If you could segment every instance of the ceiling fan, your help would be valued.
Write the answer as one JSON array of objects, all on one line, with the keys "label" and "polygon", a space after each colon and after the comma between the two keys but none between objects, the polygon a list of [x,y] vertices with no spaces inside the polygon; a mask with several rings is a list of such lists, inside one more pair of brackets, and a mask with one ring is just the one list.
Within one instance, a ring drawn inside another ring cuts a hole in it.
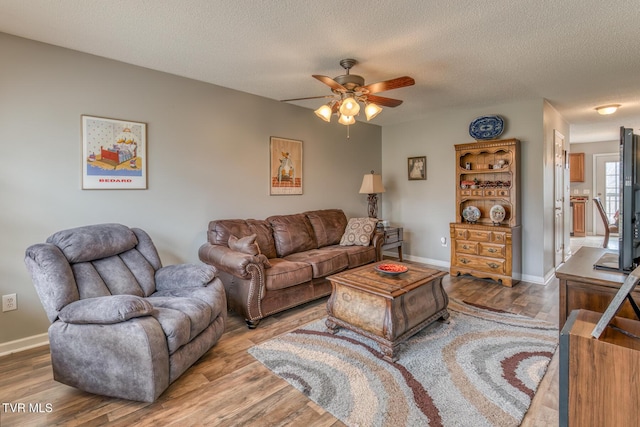
[{"label": "ceiling fan", "polygon": [[360,111],[360,102],[365,106],[365,114],[368,121],[372,119],[382,111],[382,106],[389,107],[396,107],[402,104],[402,100],[373,95],[377,93],[410,86],[415,84],[415,80],[408,76],[401,77],[366,85],[363,77],[355,74],[350,74],[350,69],[358,62],[354,59],[342,59],[339,64],[346,70],[346,74],[332,78],[321,75],[311,75],[316,79],[330,87],[333,95],[318,96],[281,100],[284,102],[324,98],[332,98],[330,102],[315,110],[315,114],[322,119],[329,122],[333,114],[337,114],[339,118],[338,122],[345,125],[355,124],[355,117]]}]

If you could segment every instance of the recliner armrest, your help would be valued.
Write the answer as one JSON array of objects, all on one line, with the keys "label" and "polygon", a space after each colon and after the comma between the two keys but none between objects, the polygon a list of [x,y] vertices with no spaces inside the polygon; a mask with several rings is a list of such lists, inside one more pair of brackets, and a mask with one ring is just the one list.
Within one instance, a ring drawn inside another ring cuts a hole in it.
[{"label": "recliner armrest", "polygon": [[84,299],[75,301],[62,308],[59,313],[58,318],[65,323],[80,324],[111,324],[124,322],[132,318],[151,315],[154,310],[153,306],[147,301],[140,297],[132,295],[111,295]]},{"label": "recliner armrest", "polygon": [[205,286],[211,282],[216,276],[217,271],[214,266],[205,264],[178,264],[163,267],[156,271],[155,277],[156,285],[156,290],[160,291],[188,287]]}]

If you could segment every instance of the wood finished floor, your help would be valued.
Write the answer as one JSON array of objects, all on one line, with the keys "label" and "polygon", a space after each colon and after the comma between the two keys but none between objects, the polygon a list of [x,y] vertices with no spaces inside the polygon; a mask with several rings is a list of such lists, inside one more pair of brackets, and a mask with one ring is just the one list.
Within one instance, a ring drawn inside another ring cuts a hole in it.
[{"label": "wood finished floor", "polygon": [[[254,345],[325,316],[326,298],[319,300],[263,320],[257,329],[248,331],[243,320],[233,313],[229,314],[226,331],[217,345],[207,353],[152,404],[127,401],[88,394],[53,381],[48,346],[41,347],[0,358],[0,426],[150,426],[306,426],[344,426],[341,422],[312,402],[301,393],[273,374],[245,351]],[[451,297],[557,323],[559,310],[557,278],[546,286],[521,282],[510,289],[489,281],[463,277],[453,278],[447,275],[443,280],[446,291]],[[558,356],[557,351],[521,426],[558,426]],[[11,412],[6,403],[25,403],[27,412]],[[41,412],[28,412],[30,405],[40,404]],[[52,411],[47,412],[47,403]]]}]

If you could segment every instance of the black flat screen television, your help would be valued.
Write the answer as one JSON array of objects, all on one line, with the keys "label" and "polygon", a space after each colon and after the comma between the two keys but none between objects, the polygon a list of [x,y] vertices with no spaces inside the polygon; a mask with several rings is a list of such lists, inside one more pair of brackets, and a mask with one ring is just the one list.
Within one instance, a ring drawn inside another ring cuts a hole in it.
[{"label": "black flat screen television", "polygon": [[622,271],[628,273],[635,269],[640,263],[640,143],[640,137],[634,133],[632,128],[620,127],[620,160],[621,164],[620,185],[619,236],[619,248],[618,253],[605,254],[593,267],[602,269]]}]

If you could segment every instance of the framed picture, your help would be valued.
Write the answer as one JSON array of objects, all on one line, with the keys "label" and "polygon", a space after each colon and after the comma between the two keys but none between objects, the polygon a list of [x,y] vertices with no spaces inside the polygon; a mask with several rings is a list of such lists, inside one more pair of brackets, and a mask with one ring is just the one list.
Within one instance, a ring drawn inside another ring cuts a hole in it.
[{"label": "framed picture", "polygon": [[147,189],[146,140],[146,123],[82,115],[82,189]]},{"label": "framed picture", "polygon": [[275,137],[270,137],[270,195],[300,195],[304,192],[302,190],[303,178],[303,160],[302,141]]},{"label": "framed picture", "polygon": [[408,157],[408,180],[426,180],[426,156],[422,156],[418,157]]}]

